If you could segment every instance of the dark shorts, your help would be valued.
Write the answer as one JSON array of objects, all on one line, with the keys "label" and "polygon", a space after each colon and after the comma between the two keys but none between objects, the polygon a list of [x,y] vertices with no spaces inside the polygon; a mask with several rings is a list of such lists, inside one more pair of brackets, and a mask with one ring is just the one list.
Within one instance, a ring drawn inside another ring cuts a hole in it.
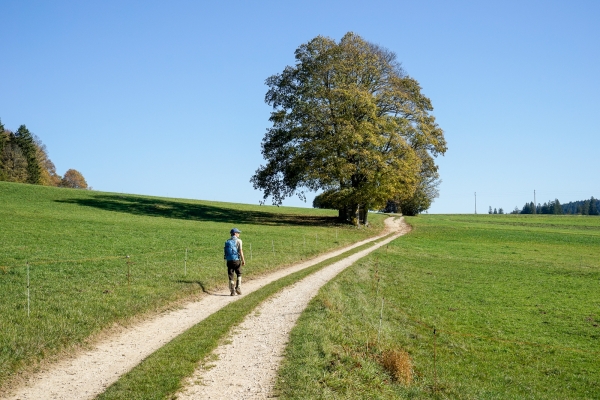
[{"label": "dark shorts", "polygon": [[242,272],[241,261],[237,260],[238,261],[227,261],[228,276],[231,281],[235,280],[235,275],[240,276],[242,275]]}]

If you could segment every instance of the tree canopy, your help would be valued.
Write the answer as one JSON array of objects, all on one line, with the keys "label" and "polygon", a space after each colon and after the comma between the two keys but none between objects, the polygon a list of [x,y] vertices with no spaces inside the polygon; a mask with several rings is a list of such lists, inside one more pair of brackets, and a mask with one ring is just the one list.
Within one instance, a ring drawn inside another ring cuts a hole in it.
[{"label": "tree canopy", "polygon": [[73,169],[69,169],[61,180],[59,186],[64,187],[76,189],[87,189],[88,187],[87,183],[82,174],[78,171]]},{"label": "tree canopy", "polygon": [[446,143],[442,131],[430,113],[433,109],[430,100],[422,94],[419,82],[404,73],[393,52],[367,41],[353,33],[348,33],[337,43],[329,38],[319,36],[300,46],[295,52],[296,64],[285,68],[282,73],[271,76],[265,81],[269,88],[264,101],[273,107],[270,119],[271,125],[262,141],[262,153],[267,163],[258,168],[251,180],[255,188],[263,191],[264,199],[272,198],[273,203],[279,205],[284,198],[297,194],[300,198],[305,199],[304,190],[323,191],[320,201],[338,209],[342,218],[354,217],[359,209],[365,210],[363,218],[366,223],[366,210],[384,208],[389,200],[408,200],[414,195],[424,178],[437,180],[437,167],[431,158],[446,152]]}]

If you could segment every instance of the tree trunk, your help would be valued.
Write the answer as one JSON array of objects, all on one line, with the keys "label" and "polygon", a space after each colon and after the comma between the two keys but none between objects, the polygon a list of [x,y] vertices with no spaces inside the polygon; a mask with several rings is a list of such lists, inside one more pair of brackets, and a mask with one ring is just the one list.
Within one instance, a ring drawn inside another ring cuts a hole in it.
[{"label": "tree trunk", "polygon": [[348,218],[347,210],[346,207],[345,207],[338,209],[338,217],[341,222],[346,222]]},{"label": "tree trunk", "polygon": [[360,213],[359,215],[360,209],[360,205],[358,204],[354,204],[352,205],[351,214],[351,223],[356,226],[358,226],[360,223]]},{"label": "tree trunk", "polygon": [[363,225],[368,226],[368,207],[366,206],[362,206],[364,207],[360,210],[359,217],[360,221]]}]

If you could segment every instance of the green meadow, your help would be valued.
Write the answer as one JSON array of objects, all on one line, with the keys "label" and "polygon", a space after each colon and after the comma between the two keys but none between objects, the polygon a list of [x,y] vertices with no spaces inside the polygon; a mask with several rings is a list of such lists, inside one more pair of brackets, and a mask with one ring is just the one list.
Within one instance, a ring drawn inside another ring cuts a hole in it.
[{"label": "green meadow", "polygon": [[414,231],[361,260],[325,286],[303,314],[293,332],[280,373],[277,390],[282,399],[385,399],[411,398],[496,399],[600,399],[600,218],[587,216],[461,215],[424,215],[407,219]]},{"label": "green meadow", "polygon": [[335,223],[335,211],[298,208],[264,206],[163,198],[67,189],[0,182],[0,388],[20,373],[32,370],[40,361],[53,359],[88,343],[115,324],[130,324],[137,318],[177,306],[178,302],[192,299],[206,292],[225,287],[227,281],[223,258],[223,244],[233,226],[242,230],[246,260],[245,275],[247,279],[377,234],[382,230],[384,215],[372,215],[370,229],[359,229]]}]

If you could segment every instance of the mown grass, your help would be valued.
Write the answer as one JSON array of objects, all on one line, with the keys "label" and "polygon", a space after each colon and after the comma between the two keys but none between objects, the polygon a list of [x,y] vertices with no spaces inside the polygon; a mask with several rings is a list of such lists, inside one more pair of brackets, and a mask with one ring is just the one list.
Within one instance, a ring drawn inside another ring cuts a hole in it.
[{"label": "mown grass", "polygon": [[[277,390],[282,399],[365,399],[428,398],[495,399],[518,398],[553,399],[600,398],[600,265],[598,258],[600,239],[600,218],[555,216],[430,216],[406,219],[414,226],[413,232],[361,260],[323,288],[302,316],[293,331],[279,379]],[[409,354],[410,380],[400,378],[387,358],[403,352]],[[383,301],[383,317],[379,326]]]},{"label": "mown grass", "polygon": [[[373,215],[371,229],[358,229],[336,224],[333,211],[296,208],[257,206],[200,201],[171,199],[64,189],[0,182],[0,388],[17,373],[66,349],[85,343],[86,339],[117,323],[126,324],[138,315],[163,309],[179,301],[225,285],[226,277],[222,255],[223,244],[234,225],[241,229],[247,261],[245,273],[248,279],[325,251],[352,243],[378,233],[383,225],[383,216]],[[29,266],[30,294],[29,317],[27,294],[27,265]]]}]

